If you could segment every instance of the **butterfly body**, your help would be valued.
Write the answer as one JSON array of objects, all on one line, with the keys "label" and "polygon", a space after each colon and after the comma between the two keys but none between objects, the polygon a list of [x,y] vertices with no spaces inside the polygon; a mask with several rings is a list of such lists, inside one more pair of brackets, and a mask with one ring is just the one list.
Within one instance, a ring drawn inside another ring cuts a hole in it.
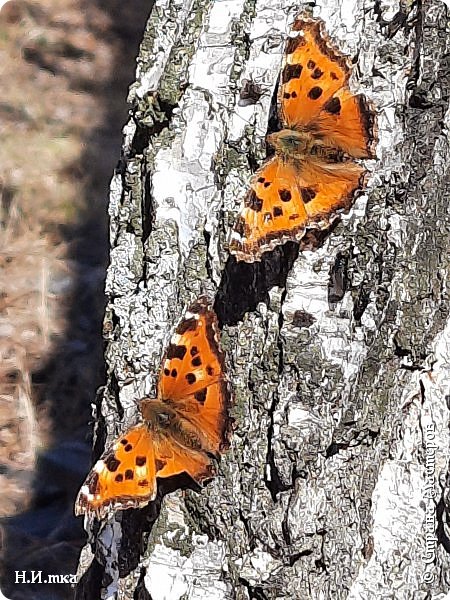
[{"label": "butterfly body", "polygon": [[215,475],[214,459],[228,447],[229,420],[228,413],[230,399],[224,369],[224,360],[219,345],[217,319],[206,300],[202,298],[191,306],[173,335],[162,363],[156,399],[145,398],[139,402],[143,423],[129,429],[115,441],[96,463],[79,492],[75,507],[76,514],[91,513],[103,518],[109,511],[143,506],[156,498],[157,480],[187,473],[196,483],[201,483]]},{"label": "butterfly body", "polygon": [[299,241],[309,228],[326,228],[340,212],[349,208],[355,192],[363,184],[365,169],[351,159],[373,157],[374,131],[374,116],[364,96],[352,94],[348,87],[350,64],[346,57],[332,46],[320,20],[300,18],[294,23],[292,36],[288,39],[283,67],[281,72],[278,99],[278,111],[282,126],[281,130],[270,134],[266,139],[276,152],[255,174],[251,182],[251,188],[245,199],[245,206],[238,218],[228,246],[239,261],[252,262],[260,260],[263,253],[289,240]]},{"label": "butterfly body", "polygon": [[296,129],[284,129],[278,132],[273,133],[267,136],[267,140],[270,145],[274,147],[277,156],[285,160],[295,160],[300,162],[316,152],[316,148],[321,146],[320,140],[315,137],[311,132],[300,128]]},{"label": "butterfly body", "polygon": [[180,446],[188,450],[204,450],[212,454],[216,453],[214,446],[201,430],[197,428],[189,418],[189,412],[193,416],[199,416],[199,411],[195,411],[195,405],[188,407],[184,404],[182,413],[173,406],[170,405],[170,400],[164,402],[156,399],[143,399],[140,404],[141,413],[145,423],[155,438],[170,438]]}]

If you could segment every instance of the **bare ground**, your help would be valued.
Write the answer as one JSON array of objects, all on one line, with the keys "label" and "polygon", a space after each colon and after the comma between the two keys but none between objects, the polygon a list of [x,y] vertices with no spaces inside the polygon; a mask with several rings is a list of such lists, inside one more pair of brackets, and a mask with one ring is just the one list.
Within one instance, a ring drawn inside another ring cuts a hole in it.
[{"label": "bare ground", "polygon": [[[38,2],[10,0],[0,10],[0,78],[3,83],[0,98],[0,318],[0,512],[2,518],[3,566],[0,587],[9,598],[50,598],[45,585],[13,585],[15,570],[41,570],[45,573],[75,573],[78,554],[85,537],[81,522],[73,517],[73,498],[90,463],[90,440],[88,424],[97,387],[103,383],[101,330],[104,272],[108,253],[106,207],[109,180],[119,156],[121,128],[126,118],[126,89],[134,77],[134,61],[151,4],[141,0],[129,4],[114,0],[75,1],[71,0],[42,0]],[[71,598],[71,589],[66,585],[51,586],[52,598]]]}]

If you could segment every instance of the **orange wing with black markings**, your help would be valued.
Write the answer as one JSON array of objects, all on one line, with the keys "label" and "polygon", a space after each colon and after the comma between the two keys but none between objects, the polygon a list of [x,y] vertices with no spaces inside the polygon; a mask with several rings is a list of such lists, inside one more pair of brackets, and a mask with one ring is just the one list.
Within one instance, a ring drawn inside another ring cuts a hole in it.
[{"label": "orange wing with black markings", "polygon": [[364,169],[355,163],[335,163],[327,164],[315,161],[305,163],[300,170],[276,157],[267,162],[256,174],[246,201],[246,205],[240,216],[230,241],[230,250],[236,255],[237,259],[252,262],[259,259],[263,253],[288,240],[299,241],[304,235],[306,228],[323,228],[329,225],[332,218],[336,216],[340,211],[348,209],[351,204],[354,192],[361,184],[361,179],[364,175]]},{"label": "orange wing with black markings", "polygon": [[338,149],[355,158],[373,158],[375,149],[374,130],[375,126],[374,115],[366,98],[363,94],[353,95],[348,88],[342,88],[325,104],[317,118],[317,128],[323,144],[329,147]]},{"label": "orange wing with black markings", "polygon": [[321,20],[300,17],[294,24],[292,37],[288,40],[279,84],[278,109],[283,129],[268,136],[268,142],[275,148],[275,156],[267,161],[257,172],[251,182],[251,188],[245,198],[245,205],[237,219],[229,244],[230,251],[237,259],[252,262],[260,260],[264,253],[289,240],[299,241],[309,228],[326,228],[341,212],[350,208],[355,193],[364,183],[365,169],[350,158],[369,158],[374,156],[375,134],[375,116],[368,102],[362,94],[354,95],[348,87],[350,72],[350,62],[329,40]]},{"label": "orange wing with black markings", "polygon": [[181,474],[186,473],[194,480],[199,483],[212,478],[215,474],[214,464],[208,455],[203,451],[197,451],[175,443],[169,436],[160,436],[155,445],[156,461],[158,466],[157,475],[158,478],[166,478]]},{"label": "orange wing with black markings", "polygon": [[224,358],[219,345],[219,332],[215,313],[209,309],[207,301],[202,298],[191,306],[185,317],[175,331],[163,361],[159,383],[158,397],[172,406],[177,412],[180,418],[193,424],[204,436],[210,452],[217,452],[225,447],[228,418],[229,396],[225,380]]},{"label": "orange wing with black markings", "polygon": [[308,216],[302,195],[309,192],[300,187],[296,179],[296,171],[292,166],[276,157],[266,163],[255,175],[252,181],[250,190],[245,200],[245,206],[239,217],[230,241],[230,251],[235,254],[238,260],[258,260],[262,253],[290,239],[302,239],[308,220]]},{"label": "orange wing with black markings", "polygon": [[157,399],[142,399],[140,406],[144,423],[130,429],[115,441],[112,446],[97,462],[80,490],[75,507],[76,514],[89,513],[102,517],[110,511],[143,506],[156,497],[157,479],[167,478],[186,472],[196,483],[201,483],[215,475],[213,456],[217,456],[228,447],[230,393],[227,386],[224,369],[224,360],[219,344],[219,333],[215,313],[209,308],[207,300],[202,298],[191,306],[174,333],[162,363]]},{"label": "orange wing with black markings", "polygon": [[293,26],[293,36],[288,39],[285,50],[284,65],[282,69],[278,100],[281,118],[286,128],[294,128],[300,125],[306,125],[315,120],[324,106],[339,89],[347,85],[350,74],[350,66],[347,58],[331,45],[320,20],[306,19],[297,19]]},{"label": "orange wing with black markings", "polygon": [[75,505],[75,513],[79,515],[85,512],[90,512],[101,518],[105,515],[110,507],[123,509],[134,508],[144,505],[153,500],[156,494],[156,472],[154,452],[153,437],[148,427],[143,424],[130,429],[116,440],[108,451],[104,453],[94,466],[80,490]]}]

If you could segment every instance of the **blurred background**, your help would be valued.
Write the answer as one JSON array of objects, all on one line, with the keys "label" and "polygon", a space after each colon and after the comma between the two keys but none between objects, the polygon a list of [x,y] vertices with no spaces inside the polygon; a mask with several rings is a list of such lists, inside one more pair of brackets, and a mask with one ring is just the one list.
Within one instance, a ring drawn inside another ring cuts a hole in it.
[{"label": "blurred background", "polygon": [[70,585],[15,584],[15,571],[42,571],[42,575],[76,573],[79,552],[85,542],[82,519],[73,517],[73,501],[91,463],[91,403],[104,379],[101,330],[104,302],[103,285],[108,257],[107,224],[107,204],[109,180],[120,156],[121,130],[127,118],[126,90],[134,78],[136,57],[152,0],[29,0],[0,0],[0,411],[0,475],[1,561],[0,588],[6,598],[44,600],[72,598]]}]

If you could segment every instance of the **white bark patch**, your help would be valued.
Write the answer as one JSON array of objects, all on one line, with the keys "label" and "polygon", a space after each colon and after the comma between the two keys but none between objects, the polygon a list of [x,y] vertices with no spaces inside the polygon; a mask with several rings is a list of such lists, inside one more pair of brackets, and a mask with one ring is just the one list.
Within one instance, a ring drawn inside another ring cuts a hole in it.
[{"label": "white bark patch", "polygon": [[255,548],[252,552],[243,555],[242,559],[235,562],[240,568],[240,576],[245,578],[250,584],[254,586],[268,580],[275,575],[282,567],[282,563],[274,558],[268,553],[259,548]]},{"label": "white bark patch", "polygon": [[[191,533],[186,525],[178,494],[166,499],[164,504],[163,513],[170,527],[166,529],[161,540],[156,535],[150,556],[144,562],[146,568],[145,585],[154,600],[179,600],[186,598],[198,598],[202,600],[224,600],[229,598],[226,585],[221,579],[222,572],[226,567],[226,549],[224,543],[220,541],[210,541],[206,535],[199,535]],[[189,557],[169,546],[178,542],[189,546]]]},{"label": "white bark patch", "polygon": [[120,525],[114,520],[104,523],[101,530],[97,536],[97,543],[98,547],[103,549],[102,552],[106,559],[105,568],[105,575],[111,578],[108,586],[102,590],[101,600],[115,600],[118,587],[118,547],[120,543],[122,532]]},{"label": "white bark patch", "polygon": [[307,537],[317,534],[317,530],[323,527],[324,519],[327,508],[327,503],[324,489],[321,489],[313,483],[309,484],[304,480],[299,479],[296,483],[295,492],[290,503],[288,515],[288,523],[290,534],[294,542],[302,540],[307,544]]},{"label": "white bark patch", "polygon": [[163,228],[166,221],[171,221],[176,224],[178,232],[178,242],[180,253],[186,258],[192,246],[197,239],[201,231],[215,191],[214,174],[211,168],[223,134],[222,124],[217,119],[210,116],[210,106],[202,92],[188,91],[182,100],[183,122],[178,123],[184,132],[175,139],[170,149],[165,149],[158,152],[155,161],[155,170],[152,178],[153,194],[157,208],[156,215],[157,226]]},{"label": "white bark patch", "polygon": [[[331,310],[328,301],[329,272],[334,262],[338,247],[334,239],[318,251],[301,253],[287,279],[287,288],[288,292],[283,307],[283,313],[286,320],[285,332],[287,336],[291,336],[292,321],[296,312],[300,311],[309,315],[314,319],[314,323],[308,328],[314,343],[319,343],[323,359],[341,367],[344,375],[348,380],[353,379],[365,357],[366,351],[363,341],[363,334],[357,330],[353,333],[352,318],[353,305],[350,295],[346,294],[336,310]],[[370,313],[370,307],[367,308],[365,318],[367,320]],[[367,326],[372,329],[370,322],[366,321]]]},{"label": "white bark patch", "polygon": [[187,597],[198,598],[202,600],[224,600],[228,598],[227,587],[221,580],[221,573],[224,565],[225,553],[223,544],[210,542],[206,536],[194,536],[193,540],[194,548],[189,557],[182,556],[179,552],[160,544],[156,545],[148,564],[148,569],[145,578],[145,585],[154,600],[180,600]]},{"label": "white bark patch", "polygon": [[213,3],[208,22],[204,28],[200,38],[198,50],[191,65],[189,76],[192,87],[201,90],[207,89],[216,103],[227,105],[230,98],[230,78],[235,56],[235,48],[232,44],[232,27],[233,21],[238,20],[246,4],[243,0],[227,0]]},{"label": "white bark patch", "polygon": [[242,88],[243,80],[252,81],[261,87],[263,94],[257,102],[244,107],[239,105],[239,94],[233,109],[229,125],[228,140],[240,140],[244,134],[246,126],[250,124],[254,125],[256,137],[262,145],[267,131],[267,122],[274,89],[281,66],[284,50],[284,43],[289,30],[289,24],[293,19],[292,13],[288,13],[285,2],[268,3],[266,0],[256,2],[255,15],[249,34],[251,44],[249,56],[238,84],[238,89]]},{"label": "white bark patch", "polygon": [[109,269],[107,273],[106,281],[105,285],[107,293],[111,295],[122,295],[126,292],[130,292],[135,289],[138,281],[137,275],[133,268],[133,260],[136,247],[136,239],[134,235],[124,233],[118,245],[111,250],[111,261],[114,262],[114,269]]},{"label": "white bark patch", "polygon": [[[350,599],[374,599],[389,595],[393,589],[402,589],[400,597],[406,599],[419,590],[426,590],[435,578],[432,551],[437,558],[438,550],[434,538],[436,524],[427,527],[427,520],[433,517],[442,492],[441,487],[449,467],[450,451],[448,441],[448,425],[450,413],[446,400],[450,389],[450,320],[444,330],[437,338],[429,361],[433,366],[429,371],[413,375],[403,394],[403,410],[407,412],[400,431],[392,446],[393,458],[386,461],[379,476],[373,495],[373,526],[374,552],[367,564],[361,568],[349,595]],[[431,573],[431,579],[427,580],[427,573]],[[423,396],[419,386],[423,387]]]}]

